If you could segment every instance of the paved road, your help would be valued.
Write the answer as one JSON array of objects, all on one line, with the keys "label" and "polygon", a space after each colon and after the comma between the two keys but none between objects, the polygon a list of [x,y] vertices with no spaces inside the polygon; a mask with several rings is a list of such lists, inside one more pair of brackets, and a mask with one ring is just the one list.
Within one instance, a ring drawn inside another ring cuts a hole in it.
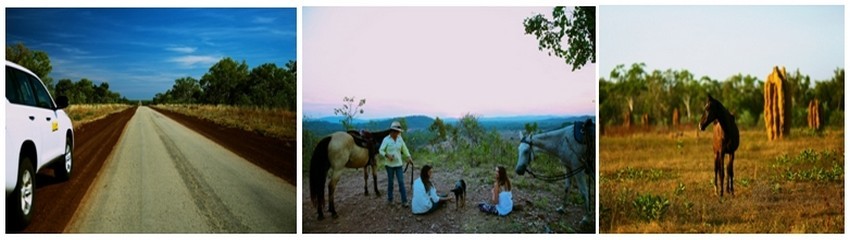
[{"label": "paved road", "polygon": [[82,204],[75,219],[66,228],[66,232],[191,232],[195,233],[218,232],[295,232],[297,220],[295,187],[174,121],[146,107],[140,107],[128,124],[122,137]]}]

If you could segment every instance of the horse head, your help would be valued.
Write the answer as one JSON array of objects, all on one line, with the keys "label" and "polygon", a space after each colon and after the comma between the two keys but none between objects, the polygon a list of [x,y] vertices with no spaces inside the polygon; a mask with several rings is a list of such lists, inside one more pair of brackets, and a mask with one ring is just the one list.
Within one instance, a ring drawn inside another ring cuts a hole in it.
[{"label": "horse head", "polygon": [[700,130],[705,130],[706,127],[718,119],[722,106],[719,101],[715,99],[709,94],[707,98],[706,104],[704,106],[704,112],[702,116],[698,126]]},{"label": "horse head", "polygon": [[533,150],[531,144],[531,136],[526,136],[520,131],[520,143],[518,147],[518,159],[515,171],[518,175],[524,175],[532,159]]}]

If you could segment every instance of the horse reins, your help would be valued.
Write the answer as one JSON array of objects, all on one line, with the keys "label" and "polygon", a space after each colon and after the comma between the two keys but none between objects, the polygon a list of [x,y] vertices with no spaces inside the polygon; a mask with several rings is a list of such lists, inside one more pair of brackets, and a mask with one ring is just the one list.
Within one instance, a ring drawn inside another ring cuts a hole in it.
[{"label": "horse reins", "polygon": [[409,166],[411,168],[410,177],[411,181],[410,182],[411,185],[410,190],[412,193],[415,171],[415,166],[412,161],[408,161],[403,171],[405,174],[407,171]]},{"label": "horse reins", "polygon": [[[525,169],[533,178],[538,179],[549,182],[559,181],[565,179],[570,178],[580,173],[586,169],[584,165],[580,167],[569,172],[564,174],[560,174],[539,176],[533,172],[530,168],[530,166]],[[534,147],[533,143],[531,139],[533,138],[533,134],[525,138],[525,137],[520,140],[521,143],[526,143],[531,147],[530,152],[530,156],[529,163],[534,160],[534,151],[533,147]]]}]

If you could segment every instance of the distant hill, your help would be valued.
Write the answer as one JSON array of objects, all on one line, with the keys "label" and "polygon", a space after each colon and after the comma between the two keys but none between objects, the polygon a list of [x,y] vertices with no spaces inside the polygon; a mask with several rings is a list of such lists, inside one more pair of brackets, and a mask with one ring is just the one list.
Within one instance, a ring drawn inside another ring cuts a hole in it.
[{"label": "distant hill", "polygon": [[[523,130],[525,124],[536,122],[539,129],[545,131],[559,128],[575,121],[583,121],[589,118],[594,118],[593,116],[585,115],[583,116],[525,116],[480,118],[479,121],[483,128],[490,130]],[[339,121],[340,117],[323,117],[325,118],[312,119],[308,120],[303,123],[303,127],[320,136],[343,130],[343,128]],[[388,118],[377,120],[366,120],[355,121],[356,128],[377,131],[384,130],[388,128],[392,122],[399,118]],[[409,131],[415,131],[426,130],[433,123],[434,119],[430,117],[420,115],[404,116],[407,122]],[[448,124],[456,125],[459,120],[455,118],[443,119]]]}]

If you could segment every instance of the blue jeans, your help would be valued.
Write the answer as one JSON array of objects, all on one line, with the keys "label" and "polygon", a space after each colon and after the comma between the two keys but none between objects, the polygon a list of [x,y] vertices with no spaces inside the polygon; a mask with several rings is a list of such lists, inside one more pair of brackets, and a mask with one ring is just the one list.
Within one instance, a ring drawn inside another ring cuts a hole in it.
[{"label": "blue jeans", "polygon": [[397,167],[393,167],[385,166],[387,173],[388,179],[388,183],[387,194],[389,202],[393,202],[393,184],[394,177],[398,179],[399,189],[400,194],[402,203],[407,203],[407,197],[406,190],[404,182],[404,174],[402,166]]}]

